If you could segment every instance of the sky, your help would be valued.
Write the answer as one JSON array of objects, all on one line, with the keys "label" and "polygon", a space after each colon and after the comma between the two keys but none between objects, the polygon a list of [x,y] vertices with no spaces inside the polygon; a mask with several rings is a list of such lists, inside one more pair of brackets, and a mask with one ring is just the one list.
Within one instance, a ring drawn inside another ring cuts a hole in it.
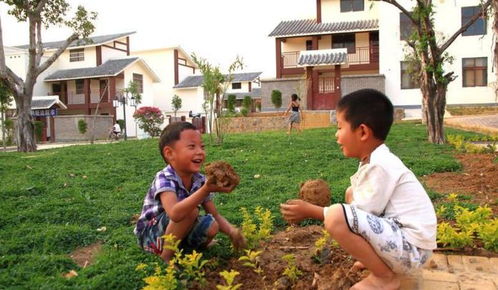
[{"label": "sky", "polygon": [[[131,50],[137,50],[181,45],[189,54],[194,52],[225,71],[238,55],[242,57],[246,72],[263,71],[262,77],[275,77],[275,41],[267,35],[283,20],[307,19],[315,18],[315,0],[196,0],[67,0],[73,10],[79,5],[83,5],[87,10],[98,12],[98,17],[95,23],[96,29],[93,35],[105,35],[133,31],[137,32],[131,38]],[[1,2],[0,14],[5,46],[28,44],[28,23],[18,23],[15,18],[7,14],[8,7]],[[70,34],[70,30],[54,27],[44,32],[42,36],[43,41],[54,41],[66,39]]]}]

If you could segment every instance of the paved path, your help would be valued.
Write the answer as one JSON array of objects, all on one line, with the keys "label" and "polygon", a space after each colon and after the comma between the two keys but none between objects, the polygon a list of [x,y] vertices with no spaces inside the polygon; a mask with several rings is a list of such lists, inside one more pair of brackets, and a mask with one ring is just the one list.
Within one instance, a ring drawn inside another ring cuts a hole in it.
[{"label": "paved path", "polygon": [[445,118],[444,123],[449,126],[463,129],[468,130],[475,131],[487,134],[498,134],[498,113],[493,115],[482,115],[462,116],[458,116]]},{"label": "paved path", "polygon": [[465,290],[498,290],[498,258],[492,258],[473,256],[449,255],[435,253],[425,267],[425,268],[413,275],[404,277],[401,284],[401,290],[442,290],[446,289]]},{"label": "paved path", "polygon": [[[45,143],[37,144],[37,150],[41,150],[58,148],[70,146],[84,145],[88,145],[91,143],[88,141],[84,141],[80,142],[60,143]],[[97,140],[93,143],[96,144],[105,144],[115,142],[121,142],[119,141]],[[6,151],[8,152],[12,152],[17,151],[17,147],[15,146],[8,146]],[[1,142],[0,144],[0,152],[3,152],[3,147],[1,147]]]}]

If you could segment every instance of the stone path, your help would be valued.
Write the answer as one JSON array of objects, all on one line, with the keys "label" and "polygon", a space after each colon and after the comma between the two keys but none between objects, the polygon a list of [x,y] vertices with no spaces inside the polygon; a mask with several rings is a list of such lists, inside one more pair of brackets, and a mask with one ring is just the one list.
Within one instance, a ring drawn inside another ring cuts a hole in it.
[{"label": "stone path", "polygon": [[401,290],[442,290],[446,289],[465,290],[498,290],[498,257],[492,258],[473,256],[449,255],[435,253],[430,260],[422,270],[410,276],[406,276],[402,279]]},{"label": "stone path", "polygon": [[460,116],[445,118],[444,123],[449,126],[463,129],[468,130],[475,131],[487,134],[498,134],[498,113],[493,115],[480,115],[464,116]]}]

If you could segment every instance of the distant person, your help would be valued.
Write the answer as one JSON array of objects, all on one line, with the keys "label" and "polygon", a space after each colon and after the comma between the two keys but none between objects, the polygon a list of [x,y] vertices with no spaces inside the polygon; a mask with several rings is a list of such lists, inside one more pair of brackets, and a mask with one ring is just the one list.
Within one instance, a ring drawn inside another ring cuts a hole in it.
[{"label": "distant person", "polygon": [[[219,231],[229,236],[235,248],[244,247],[245,240],[238,229],[231,224],[218,212],[212,199],[214,192],[231,192],[235,187],[221,187],[211,183],[199,172],[206,156],[200,132],[190,122],[174,122],[165,127],[160,135],[159,148],[161,156],[168,165],[157,173],[145,197],[141,214],[138,220],[134,231],[142,248],[159,256],[167,263],[175,253],[164,246],[163,235],[171,234],[181,241],[180,248],[187,249],[201,249],[207,247]],[[200,211],[201,205],[206,214],[201,216]]]},{"label": "distant person", "polygon": [[375,90],[365,89],[348,94],[340,100],[337,109],[338,128],[336,134],[337,142],[345,156],[358,159],[360,163],[357,171],[351,178],[351,186],[345,191],[345,204],[334,204],[329,207],[322,207],[300,200],[291,200],[281,206],[282,215],[288,222],[295,223],[307,218],[312,218],[324,221],[325,229],[340,246],[357,260],[354,267],[359,268],[366,268],[370,271],[369,275],[350,289],[399,289],[400,279],[396,274],[409,272],[421,267],[428,259],[436,247],[436,231],[437,223],[434,208],[425,190],[416,177],[384,143],[393,121],[393,106],[385,95]]},{"label": "distant person", "polygon": [[300,104],[299,102],[300,98],[296,95],[298,94],[292,94],[291,97],[291,101],[288,106],[287,110],[284,113],[284,117],[290,111],[291,113],[288,120],[288,130],[287,134],[290,135],[292,130],[293,126],[299,131],[297,132],[301,132],[300,123],[302,119],[302,114],[300,108]]},{"label": "distant person", "polygon": [[118,140],[120,136],[121,132],[121,128],[119,124],[119,123],[116,122],[112,127],[109,134],[109,139],[111,139]]}]

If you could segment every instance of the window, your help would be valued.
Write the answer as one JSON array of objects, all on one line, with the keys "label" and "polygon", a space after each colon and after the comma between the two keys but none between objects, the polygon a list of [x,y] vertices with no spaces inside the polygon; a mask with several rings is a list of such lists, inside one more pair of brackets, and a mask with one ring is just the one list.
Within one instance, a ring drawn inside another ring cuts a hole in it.
[{"label": "window", "polygon": [[364,0],[341,0],[340,2],[340,6],[341,12],[359,11],[363,11],[364,9]]},{"label": "window", "polygon": [[312,40],[306,40],[306,50],[313,50]]},{"label": "window", "polygon": [[241,89],[241,87],[242,87],[240,82],[236,82],[238,83],[232,83],[232,89]]},{"label": "window", "polygon": [[143,93],[143,75],[139,74],[133,73],[133,82],[137,85],[138,93]]},{"label": "window", "polygon": [[412,67],[411,68],[410,62],[405,61],[401,61],[403,62],[400,62],[401,66],[400,72],[401,76],[401,89],[409,89],[420,88],[419,84],[418,79],[416,75],[417,69]]},{"label": "window", "polygon": [[408,16],[403,13],[400,13],[400,40],[408,40],[410,36],[413,32],[415,29],[414,25]]},{"label": "window", "polygon": [[463,87],[487,86],[487,57],[482,57],[478,58],[462,58],[463,82]]},{"label": "window", "polygon": [[347,52],[350,54],[355,52],[355,35],[353,34],[340,34],[336,35],[333,35],[332,40],[332,48],[347,48]]},{"label": "window", "polygon": [[[482,18],[478,18],[466,31],[461,34],[464,36],[481,35],[485,35],[486,33],[486,20]],[[476,6],[472,7],[462,7],[461,12],[461,22],[462,26],[468,22],[475,14],[479,13],[481,8],[479,6]]]},{"label": "window", "polygon": [[70,50],[70,62],[75,62],[84,61],[84,49],[82,48],[80,49],[76,49]]},{"label": "window", "polygon": [[77,79],[76,81],[75,79],[76,90],[76,94],[84,94],[84,80],[82,79]]}]

